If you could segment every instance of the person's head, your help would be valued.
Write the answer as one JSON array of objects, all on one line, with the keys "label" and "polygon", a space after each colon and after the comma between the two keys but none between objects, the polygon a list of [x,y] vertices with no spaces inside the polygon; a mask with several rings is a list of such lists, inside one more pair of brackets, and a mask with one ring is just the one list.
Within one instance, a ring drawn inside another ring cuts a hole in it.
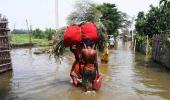
[{"label": "person's head", "polygon": [[86,46],[87,47],[91,47],[92,48],[94,44],[95,43],[91,40],[88,40],[84,41],[84,42]]}]

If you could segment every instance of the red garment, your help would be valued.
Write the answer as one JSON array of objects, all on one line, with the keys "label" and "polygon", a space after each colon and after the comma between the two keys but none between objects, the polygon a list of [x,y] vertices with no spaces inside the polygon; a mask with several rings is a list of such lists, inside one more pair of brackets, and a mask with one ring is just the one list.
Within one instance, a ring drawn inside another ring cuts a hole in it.
[{"label": "red garment", "polygon": [[94,64],[87,64],[84,66],[84,70],[91,71],[95,71],[96,70],[96,66],[95,68]]},{"label": "red garment", "polygon": [[[81,72],[83,69],[83,65],[80,65],[80,63],[76,61],[75,61],[72,67],[72,69],[70,75],[71,78],[74,85],[76,86],[81,83],[77,80],[77,78],[80,79],[82,78],[82,73]],[[80,68],[81,68],[81,69],[80,70]]]},{"label": "red garment", "polygon": [[[75,61],[72,67],[71,75],[73,71],[76,75],[77,75],[79,79],[82,78],[81,72],[83,69],[83,65],[80,65],[80,63],[76,61]],[[81,68],[81,69],[80,70],[80,68]]]}]

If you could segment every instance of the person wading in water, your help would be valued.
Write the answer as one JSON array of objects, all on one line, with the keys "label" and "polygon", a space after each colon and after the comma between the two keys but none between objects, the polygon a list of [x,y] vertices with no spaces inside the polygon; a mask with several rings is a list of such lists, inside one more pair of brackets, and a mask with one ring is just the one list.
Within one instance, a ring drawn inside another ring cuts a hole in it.
[{"label": "person wading in water", "polygon": [[82,84],[85,89],[85,91],[88,91],[89,90],[91,85],[93,85],[93,81],[95,80],[96,75],[100,74],[99,73],[98,68],[97,58],[97,54],[96,50],[92,48],[94,44],[92,41],[89,40],[83,43],[85,43],[85,48],[82,49],[82,62],[84,66],[83,69]]},{"label": "person wading in water", "polygon": [[78,81],[79,80],[82,78],[82,73],[83,65],[81,63],[81,57],[82,57],[81,53],[83,46],[82,44],[78,44],[80,45],[75,45],[70,47],[71,52],[73,53],[75,57],[75,61],[74,61],[70,74],[70,78],[71,76],[74,85],[76,86],[80,85],[78,84],[82,82]]}]

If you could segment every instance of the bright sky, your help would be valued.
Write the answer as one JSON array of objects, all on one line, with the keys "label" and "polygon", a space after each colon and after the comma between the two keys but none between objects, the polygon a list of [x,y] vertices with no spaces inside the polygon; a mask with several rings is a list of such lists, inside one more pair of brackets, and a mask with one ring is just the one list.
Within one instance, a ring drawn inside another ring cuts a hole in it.
[{"label": "bright sky", "polygon": [[[26,29],[26,19],[28,20],[29,24],[31,24],[33,28],[42,28],[40,29],[47,28],[54,28],[55,26],[55,12],[54,8],[55,8],[54,0],[0,0],[0,13],[3,15],[7,16],[7,17],[9,20],[9,26],[12,30],[14,27],[14,23],[16,29],[22,29],[20,28]],[[103,2],[113,3],[116,4],[119,10],[125,12],[129,15],[132,16],[136,16],[139,11],[143,11],[146,12],[149,10],[149,6],[150,4],[157,5],[159,4],[159,0],[91,0],[94,2],[99,4]],[[59,26],[61,27],[66,25],[66,18],[70,12],[74,10],[74,5],[77,0],[59,0]]]}]

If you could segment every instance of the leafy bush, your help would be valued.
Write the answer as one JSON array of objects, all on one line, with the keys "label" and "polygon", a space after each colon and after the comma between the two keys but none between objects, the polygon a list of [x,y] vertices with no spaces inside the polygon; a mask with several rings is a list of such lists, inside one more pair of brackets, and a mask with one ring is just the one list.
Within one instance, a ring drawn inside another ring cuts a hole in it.
[{"label": "leafy bush", "polygon": [[44,32],[43,31],[39,29],[36,29],[32,31],[33,37],[35,38],[39,38],[40,39],[45,38]]},{"label": "leafy bush", "polygon": [[50,28],[48,28],[44,31],[44,35],[46,39],[51,40],[53,35],[57,32],[56,31]]},{"label": "leafy bush", "polygon": [[135,36],[136,44],[143,44],[145,41],[145,37],[137,34]]}]

